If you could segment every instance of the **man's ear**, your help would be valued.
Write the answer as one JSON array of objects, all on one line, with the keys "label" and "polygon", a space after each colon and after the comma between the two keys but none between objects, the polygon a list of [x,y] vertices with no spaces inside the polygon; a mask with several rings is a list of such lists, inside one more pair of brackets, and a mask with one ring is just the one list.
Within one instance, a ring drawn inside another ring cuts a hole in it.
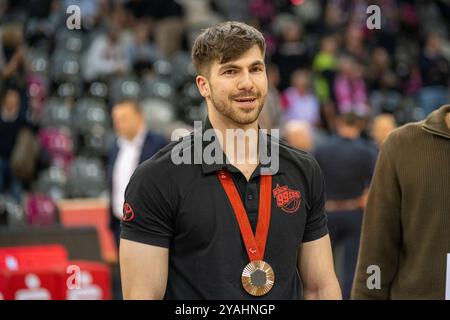
[{"label": "man's ear", "polygon": [[206,98],[210,96],[210,91],[209,84],[206,78],[207,77],[201,76],[203,75],[198,75],[196,78],[196,83],[200,93],[204,98]]}]

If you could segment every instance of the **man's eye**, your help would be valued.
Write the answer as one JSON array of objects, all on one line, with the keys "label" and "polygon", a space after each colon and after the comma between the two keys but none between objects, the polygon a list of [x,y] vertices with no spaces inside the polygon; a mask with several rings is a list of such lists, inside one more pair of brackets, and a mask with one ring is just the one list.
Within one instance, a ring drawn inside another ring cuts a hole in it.
[{"label": "man's eye", "polygon": [[237,71],[230,69],[232,70],[227,70],[223,73],[226,74],[233,74]]},{"label": "man's eye", "polygon": [[254,72],[259,72],[263,71],[263,68],[261,67],[255,67],[251,70]]}]

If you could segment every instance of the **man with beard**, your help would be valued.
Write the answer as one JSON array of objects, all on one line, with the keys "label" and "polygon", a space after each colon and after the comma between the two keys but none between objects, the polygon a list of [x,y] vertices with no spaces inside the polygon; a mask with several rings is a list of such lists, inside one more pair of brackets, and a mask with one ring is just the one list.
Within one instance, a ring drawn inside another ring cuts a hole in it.
[{"label": "man with beard", "polygon": [[[198,75],[195,81],[208,106],[208,116],[203,127],[180,141],[174,142],[137,168],[126,189],[120,248],[120,259],[124,299],[289,299],[341,299],[341,294],[334,270],[324,204],[324,186],[322,174],[316,161],[307,153],[289,146],[274,137],[258,131],[258,118],[267,96],[267,79],[264,60],[265,44],[262,34],[254,28],[240,22],[226,22],[204,30],[193,43],[192,56]],[[266,147],[271,149],[270,161],[266,161],[262,151]],[[197,137],[202,140],[198,148]]]}]

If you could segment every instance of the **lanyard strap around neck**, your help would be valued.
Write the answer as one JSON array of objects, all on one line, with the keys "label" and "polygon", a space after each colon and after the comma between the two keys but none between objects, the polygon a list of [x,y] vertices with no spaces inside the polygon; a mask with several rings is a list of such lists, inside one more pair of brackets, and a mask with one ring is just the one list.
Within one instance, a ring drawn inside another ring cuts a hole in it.
[{"label": "lanyard strap around neck", "polygon": [[272,175],[261,175],[260,180],[260,197],[257,228],[256,231],[256,238],[254,235],[249,222],[247,214],[237,189],[230,175],[230,173],[224,170],[220,170],[217,175],[228,197],[239,225],[241,235],[245,245],[248,256],[250,261],[259,260],[263,260],[270,222],[271,208],[271,199]]}]

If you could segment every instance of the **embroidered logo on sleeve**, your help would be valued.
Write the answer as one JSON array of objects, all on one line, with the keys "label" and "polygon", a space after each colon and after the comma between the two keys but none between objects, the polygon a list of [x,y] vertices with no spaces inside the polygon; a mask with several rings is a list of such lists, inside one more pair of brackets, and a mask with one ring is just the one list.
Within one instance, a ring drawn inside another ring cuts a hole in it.
[{"label": "embroidered logo on sleeve", "polygon": [[301,195],[300,191],[296,190],[289,189],[289,187],[285,185],[286,186],[279,186],[278,183],[276,187],[273,191],[273,195],[277,202],[277,206],[281,208],[284,212],[289,213],[295,213],[299,209],[301,202]]},{"label": "embroidered logo on sleeve", "polygon": [[125,202],[123,206],[123,215],[122,220],[125,221],[131,221],[134,217],[134,212],[132,208],[129,204]]}]

